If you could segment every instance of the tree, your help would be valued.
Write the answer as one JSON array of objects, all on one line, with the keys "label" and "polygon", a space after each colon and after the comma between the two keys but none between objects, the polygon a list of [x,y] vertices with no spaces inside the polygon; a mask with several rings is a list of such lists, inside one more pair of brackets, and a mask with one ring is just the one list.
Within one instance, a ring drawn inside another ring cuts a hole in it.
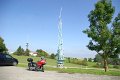
[{"label": "tree", "polygon": [[17,55],[19,56],[24,55],[24,50],[20,45],[17,50],[12,54]]},{"label": "tree", "polygon": [[68,63],[71,63],[71,59],[72,58],[68,57]]},{"label": "tree", "polygon": [[120,53],[120,12],[118,15],[114,20],[112,26],[112,41],[111,39],[112,43],[111,43],[113,55],[118,56]]},{"label": "tree", "polygon": [[92,58],[88,58],[88,61],[91,62],[92,62]]},{"label": "tree", "polygon": [[40,56],[48,57],[50,55],[48,53],[41,49],[39,49],[35,51],[39,53],[38,54],[37,56],[42,57]]},{"label": "tree", "polygon": [[103,58],[104,62],[104,67],[106,73],[108,67],[107,62],[108,57],[112,54],[110,48],[111,50],[111,44],[110,46],[111,40],[111,31],[108,26],[108,23],[109,25],[112,19],[112,17],[114,13],[114,7],[112,6],[112,2],[107,0],[101,0],[99,1],[95,4],[95,9],[91,11],[89,15],[88,16],[90,23],[89,29],[84,30],[83,32],[88,35],[89,39],[90,37],[91,39],[88,45],[87,46],[90,50],[95,51]]},{"label": "tree", "polygon": [[103,61],[102,57],[98,54],[96,54],[94,60],[94,62],[99,62],[100,64],[102,60]]},{"label": "tree", "polygon": [[51,59],[55,59],[55,57],[56,57],[54,53],[53,52],[50,56]]},{"label": "tree", "polygon": [[118,15],[114,20],[112,24],[112,31],[111,44],[111,49],[112,55],[109,57],[112,58],[112,63],[115,65],[120,65],[120,60],[119,56],[120,52],[120,13],[118,13]]},{"label": "tree", "polygon": [[4,39],[3,41],[2,37],[0,37],[0,54],[2,52],[3,53],[7,51],[8,51],[8,50],[5,45],[4,43]]},{"label": "tree", "polygon": [[[95,61],[96,63],[95,67],[103,68],[104,66],[103,62],[103,58],[100,56],[102,55],[96,54],[94,59],[94,63]],[[108,61],[108,60],[107,59],[107,61]]]},{"label": "tree", "polygon": [[109,64],[114,65],[120,65],[120,58],[109,58],[108,61]]},{"label": "tree", "polygon": [[84,58],[84,61],[87,61],[87,58]]},{"label": "tree", "polygon": [[24,53],[25,56],[29,56],[29,54],[30,50],[28,49],[26,49],[26,51]]},{"label": "tree", "polygon": [[82,60],[82,65],[87,66],[88,66],[87,59],[88,58],[84,58],[84,60]]}]

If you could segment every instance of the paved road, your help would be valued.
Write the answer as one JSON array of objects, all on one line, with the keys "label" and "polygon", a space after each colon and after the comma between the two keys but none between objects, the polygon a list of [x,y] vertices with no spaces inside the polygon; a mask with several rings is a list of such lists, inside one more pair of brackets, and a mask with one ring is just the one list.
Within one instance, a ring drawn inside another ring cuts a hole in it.
[{"label": "paved road", "polygon": [[3,66],[5,67],[0,67],[0,80],[120,80],[120,76],[104,76],[106,75],[102,76],[97,75],[83,74],[73,74],[63,73],[59,73],[52,71],[38,72],[33,71],[29,71],[24,68],[12,66]]}]

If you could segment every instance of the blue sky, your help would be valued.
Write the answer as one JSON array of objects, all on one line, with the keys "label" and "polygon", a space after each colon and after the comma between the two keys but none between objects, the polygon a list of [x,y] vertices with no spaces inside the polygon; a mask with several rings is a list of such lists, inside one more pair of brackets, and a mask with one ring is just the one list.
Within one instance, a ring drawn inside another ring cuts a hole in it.
[{"label": "blue sky", "polygon": [[[97,54],[93,51],[88,50],[86,46],[88,43],[90,39],[88,38],[86,34],[82,33],[82,31],[89,27],[89,22],[87,16],[88,15],[90,11],[94,9],[94,4],[99,0],[0,0],[0,35],[5,41],[5,43],[8,49],[13,52],[14,51],[21,45],[25,50],[26,46],[25,46],[28,41],[29,45],[29,49],[32,51],[36,51],[36,49],[42,49],[50,53],[55,53],[57,52],[58,34],[58,19],[61,6],[63,9],[62,13],[63,33],[63,47],[64,55],[67,56],[77,57],[81,58],[86,57],[94,57],[95,54]],[[113,7],[114,5],[116,10],[114,16],[115,17],[120,11],[120,1],[118,0],[113,0]]]}]

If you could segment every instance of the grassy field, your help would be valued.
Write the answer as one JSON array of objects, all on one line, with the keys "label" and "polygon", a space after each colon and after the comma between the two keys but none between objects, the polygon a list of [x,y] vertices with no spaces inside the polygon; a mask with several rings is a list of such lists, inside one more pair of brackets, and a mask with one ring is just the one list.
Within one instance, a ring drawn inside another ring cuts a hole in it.
[{"label": "grassy field", "polygon": [[[26,65],[27,67],[27,62],[28,64],[27,59],[28,58],[33,58],[34,62],[36,62],[40,60],[40,57],[36,57],[28,56],[21,56],[11,55],[14,57],[18,59],[19,61],[19,66],[25,66]],[[56,66],[57,64],[56,65],[56,60],[52,59],[46,58],[47,64],[45,65],[50,66]],[[69,63],[68,63],[63,64],[67,67],[81,67],[81,65]],[[82,67],[84,67],[83,65]]]},{"label": "grassy field", "polygon": [[45,69],[49,71],[58,71],[60,73],[67,73],[72,74],[76,73],[85,74],[89,74],[102,75],[116,76],[120,76],[120,70],[109,70],[106,72],[105,73],[103,69],[88,69],[74,68],[61,68],[63,69],[59,68],[57,68],[47,67],[46,65]]},{"label": "grassy field", "polygon": [[[60,73],[71,73],[69,74],[76,73],[89,74],[104,75],[109,75],[116,76],[120,76],[120,70],[118,69],[116,69],[110,70],[106,72],[105,73],[103,69],[99,68],[93,68],[92,66],[96,64],[93,62],[88,62],[88,66],[86,67],[87,66],[82,66],[77,64],[67,63],[65,61],[65,68],[61,69],[59,68],[55,68],[56,64],[56,60],[47,58],[46,57],[47,63],[45,66],[45,70],[54,71],[58,71]],[[19,62],[18,66],[21,67],[26,67],[27,69],[27,65],[28,61],[27,63],[27,58],[33,58],[34,62],[36,62],[40,60],[40,57],[35,57],[21,56],[11,55],[14,57],[18,59],[19,61]]]}]

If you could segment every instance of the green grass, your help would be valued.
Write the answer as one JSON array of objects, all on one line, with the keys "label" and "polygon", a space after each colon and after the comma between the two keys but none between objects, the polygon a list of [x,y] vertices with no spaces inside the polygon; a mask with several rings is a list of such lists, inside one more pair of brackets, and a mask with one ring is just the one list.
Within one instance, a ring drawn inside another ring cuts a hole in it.
[{"label": "green grass", "polygon": [[76,68],[66,68],[68,69],[62,68],[63,69],[59,68],[45,67],[46,70],[52,71],[56,71],[60,73],[67,73],[72,74],[76,73],[85,74],[89,74],[102,75],[116,76],[120,76],[120,71],[110,70],[109,70],[106,72],[104,72],[104,70],[88,69],[84,69]]},{"label": "green grass", "polygon": [[[96,69],[92,67],[94,66],[93,65],[97,64],[93,62],[88,62],[88,66],[87,67],[76,64],[68,63],[65,62],[65,67],[78,67],[76,68],[64,68],[62,69],[58,68],[54,68],[51,66],[56,66],[56,60],[47,58],[46,57],[47,63],[45,66],[45,70],[52,71],[58,71],[60,73],[74,73],[89,74],[104,75],[105,75],[120,76],[120,70],[118,69],[110,70],[106,72],[103,71],[105,70],[102,70],[99,68]],[[20,67],[26,67],[27,69],[27,65],[28,61],[27,63],[27,58],[33,58],[34,62],[36,62],[40,60],[40,57],[34,57],[30,56],[32,57],[25,56],[21,56],[11,55],[14,57],[18,59],[19,63],[17,66]],[[84,68],[92,68],[94,69],[83,69]]]},{"label": "green grass", "polygon": [[[27,61],[27,58],[33,58],[34,62],[36,62],[40,60],[40,57],[26,56],[21,56],[11,55],[16,58],[17,58],[19,62],[19,66],[24,64],[25,66],[28,62]],[[56,66],[57,64],[56,60],[52,59],[46,58],[47,64],[45,65]],[[76,64],[69,63],[65,63],[65,66],[68,67],[82,67],[80,65]]]},{"label": "green grass", "polygon": [[86,62],[88,63],[88,67],[91,68],[93,68],[94,64],[95,65],[97,64],[94,62]]},{"label": "green grass", "polygon": [[103,75],[107,75],[116,76],[120,76],[120,71],[110,70],[106,72],[103,71],[105,70],[101,70],[89,69],[90,70],[84,69],[77,69],[79,68],[75,69],[74,68],[72,69],[71,68],[67,69],[57,70],[61,73],[79,73],[84,74],[82,73],[86,74],[90,74]]}]

